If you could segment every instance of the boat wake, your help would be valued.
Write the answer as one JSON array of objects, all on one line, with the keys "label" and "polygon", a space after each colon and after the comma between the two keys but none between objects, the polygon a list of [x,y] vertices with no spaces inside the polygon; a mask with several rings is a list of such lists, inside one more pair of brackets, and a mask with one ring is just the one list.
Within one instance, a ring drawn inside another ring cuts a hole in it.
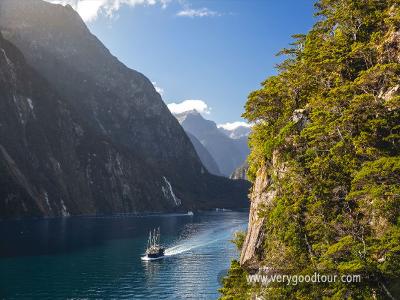
[{"label": "boat wake", "polygon": [[165,254],[165,256],[172,256],[176,255],[193,250],[193,249],[205,246],[216,242],[222,239],[220,239],[211,240],[211,241],[195,243],[185,242],[179,245],[174,246],[166,249]]},{"label": "boat wake", "polygon": [[182,253],[187,252],[200,247],[204,247],[222,240],[226,240],[228,238],[232,236],[233,232],[244,227],[241,224],[240,226],[236,226],[232,228],[231,226],[222,226],[218,228],[214,228],[214,230],[210,230],[194,237],[183,241],[177,245],[170,247],[165,250],[165,256],[174,256]]},{"label": "boat wake", "polygon": [[140,258],[144,261],[149,261],[158,260],[167,257],[169,257],[184,253],[192,250],[196,248],[203,247],[213,243],[217,242],[222,239],[221,237],[221,239],[217,239],[205,242],[191,243],[193,242],[187,241],[183,242],[183,243],[166,249],[165,252],[164,256],[156,258],[150,258],[146,256]]}]

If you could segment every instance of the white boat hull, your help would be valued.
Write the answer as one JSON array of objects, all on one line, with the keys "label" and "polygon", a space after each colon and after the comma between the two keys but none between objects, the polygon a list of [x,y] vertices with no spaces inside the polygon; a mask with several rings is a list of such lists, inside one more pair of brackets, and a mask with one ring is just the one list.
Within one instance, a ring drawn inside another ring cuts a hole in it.
[{"label": "white boat hull", "polygon": [[165,256],[166,255],[154,258],[151,258],[147,256],[145,256],[141,257],[141,260],[146,261],[151,261],[163,259]]}]

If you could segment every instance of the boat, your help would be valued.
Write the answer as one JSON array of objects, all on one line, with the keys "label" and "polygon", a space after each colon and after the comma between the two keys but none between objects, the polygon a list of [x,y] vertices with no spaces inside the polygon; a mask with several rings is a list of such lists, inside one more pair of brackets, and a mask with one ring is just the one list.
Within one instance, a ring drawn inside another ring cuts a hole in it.
[{"label": "boat", "polygon": [[192,216],[194,215],[193,211],[188,211],[187,215]]},{"label": "boat", "polygon": [[163,258],[165,255],[165,248],[161,246],[160,241],[160,228],[156,229],[152,230],[154,231],[150,231],[148,240],[147,244],[147,248],[144,257],[142,257],[142,260],[154,260]]}]

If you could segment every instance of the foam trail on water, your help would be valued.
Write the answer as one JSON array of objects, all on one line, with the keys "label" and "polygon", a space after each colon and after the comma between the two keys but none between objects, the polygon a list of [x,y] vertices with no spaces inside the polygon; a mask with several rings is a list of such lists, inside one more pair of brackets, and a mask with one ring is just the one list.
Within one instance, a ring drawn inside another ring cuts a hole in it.
[{"label": "foam trail on water", "polygon": [[172,256],[180,254],[191,250],[196,248],[203,247],[216,242],[223,240],[232,235],[235,230],[242,228],[242,226],[235,226],[235,228],[228,230],[226,226],[222,226],[213,230],[208,231],[187,240],[179,244],[166,249],[165,254],[167,256]]},{"label": "foam trail on water", "polygon": [[199,247],[205,246],[221,240],[222,239],[216,239],[211,241],[200,243],[192,243],[186,242],[180,245],[174,246],[170,248],[166,249],[165,254],[167,256],[171,256],[183,253]]}]

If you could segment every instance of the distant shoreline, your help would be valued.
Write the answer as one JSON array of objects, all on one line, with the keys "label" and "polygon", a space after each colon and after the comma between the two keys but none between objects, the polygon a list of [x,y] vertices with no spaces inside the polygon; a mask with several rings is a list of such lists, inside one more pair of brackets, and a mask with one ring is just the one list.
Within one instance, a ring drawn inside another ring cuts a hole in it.
[{"label": "distant shoreline", "polygon": [[[25,221],[32,221],[60,219],[88,218],[110,218],[133,217],[151,217],[158,216],[162,217],[175,216],[189,216],[187,212],[163,212],[158,212],[123,213],[107,214],[88,214],[65,216],[47,216],[33,217],[7,218],[1,219],[0,217],[0,222]],[[249,212],[249,208],[226,209],[222,208],[214,208],[216,209],[202,210],[195,210],[194,213],[210,213],[214,212],[217,213],[240,212]]]}]

